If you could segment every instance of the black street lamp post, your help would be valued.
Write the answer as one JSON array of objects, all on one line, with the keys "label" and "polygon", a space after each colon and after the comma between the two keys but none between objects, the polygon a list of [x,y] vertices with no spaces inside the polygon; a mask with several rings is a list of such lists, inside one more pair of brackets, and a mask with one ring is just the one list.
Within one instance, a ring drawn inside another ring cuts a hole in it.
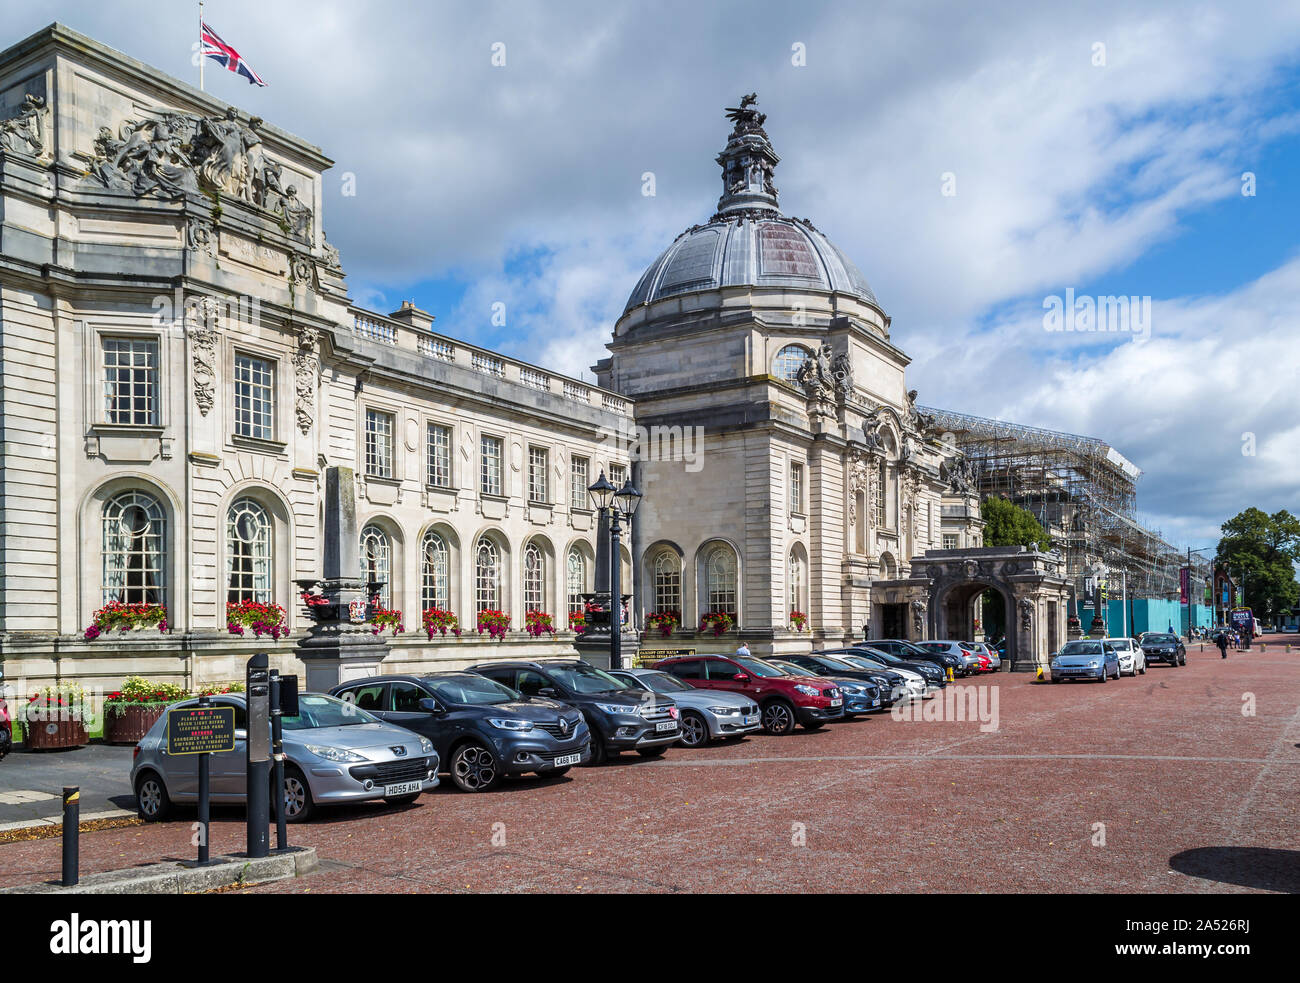
[{"label": "black street lamp post", "polygon": [[632,484],[629,476],[622,488],[618,489],[608,481],[602,471],[597,481],[587,488],[593,506],[603,518],[607,512],[610,520],[610,568],[609,572],[610,592],[609,614],[610,618],[610,669],[621,669],[622,618],[620,524],[620,519],[625,516],[630,522],[640,503],[642,495]]}]

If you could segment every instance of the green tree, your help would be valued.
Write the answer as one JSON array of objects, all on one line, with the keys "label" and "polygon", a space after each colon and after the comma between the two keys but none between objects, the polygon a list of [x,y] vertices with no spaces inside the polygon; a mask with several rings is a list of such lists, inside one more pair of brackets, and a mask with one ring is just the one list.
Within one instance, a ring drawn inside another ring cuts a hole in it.
[{"label": "green tree", "polygon": [[986,523],[983,540],[986,546],[1017,546],[1036,547],[1044,552],[1050,548],[1051,539],[1035,516],[1027,510],[1003,498],[991,497],[981,502],[981,514]]},{"label": "green tree", "polygon": [[1218,543],[1216,564],[1225,567],[1240,587],[1244,577],[1246,601],[1259,617],[1275,618],[1294,607],[1300,599],[1300,584],[1296,580],[1294,564],[1300,560],[1300,519],[1283,509],[1270,515],[1252,506],[1221,525],[1223,536]]}]

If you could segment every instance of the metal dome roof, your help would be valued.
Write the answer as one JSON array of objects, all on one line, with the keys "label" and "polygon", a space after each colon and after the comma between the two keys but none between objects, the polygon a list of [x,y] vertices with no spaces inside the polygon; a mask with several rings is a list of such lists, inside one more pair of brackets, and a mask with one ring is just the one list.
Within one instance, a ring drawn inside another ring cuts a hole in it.
[{"label": "metal dome roof", "polygon": [[624,311],[676,295],[733,286],[765,286],[851,294],[876,306],[876,299],[862,274],[850,260],[806,219],[793,219],[780,213],[777,190],[772,179],[778,159],[762,126],[767,116],[753,108],[757,97],[751,94],[742,99],[739,107],[726,111],[735,126],[716,162],[722,167],[723,192],[716,213],[708,224],[692,227],[677,238],[644,273],[628,300]]}]

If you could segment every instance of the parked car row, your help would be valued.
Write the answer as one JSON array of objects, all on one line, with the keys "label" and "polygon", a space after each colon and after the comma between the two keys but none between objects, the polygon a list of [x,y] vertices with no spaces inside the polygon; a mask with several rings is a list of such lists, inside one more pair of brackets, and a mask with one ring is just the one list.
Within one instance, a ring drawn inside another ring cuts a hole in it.
[{"label": "parked car row", "polygon": [[[1126,674],[1135,677],[1146,673],[1149,662],[1154,660],[1169,661],[1171,665],[1186,665],[1185,651],[1176,636],[1148,633],[1142,642],[1132,638],[1077,639],[1067,642],[1049,661],[1050,682],[1090,679],[1105,683],[1109,679],[1117,679]],[[1166,649],[1166,640],[1173,640]]]},{"label": "parked car row", "polygon": [[[858,646],[765,659],[746,656],[701,655],[666,658],[649,667],[607,672],[576,658],[483,662],[465,670],[378,676],[347,681],[326,694],[302,693],[298,716],[284,718],[286,818],[297,823],[310,817],[319,805],[380,799],[405,803],[436,787],[444,774],[463,792],[486,792],[508,777],[526,774],[559,777],[576,765],[596,765],[626,750],[653,759],[675,744],[694,749],[715,740],[737,740],[761,730],[778,736],[881,710],[900,701],[925,699],[943,688],[958,656],[899,641],[873,642]],[[131,777],[141,816],[150,821],[166,818],[173,804],[198,799],[196,756],[167,754],[165,714],[135,748]],[[211,702],[235,708],[236,748],[210,757],[211,799],[215,804],[243,801],[248,714],[243,693],[214,696]],[[175,707],[193,707],[198,701],[186,700]]]}]

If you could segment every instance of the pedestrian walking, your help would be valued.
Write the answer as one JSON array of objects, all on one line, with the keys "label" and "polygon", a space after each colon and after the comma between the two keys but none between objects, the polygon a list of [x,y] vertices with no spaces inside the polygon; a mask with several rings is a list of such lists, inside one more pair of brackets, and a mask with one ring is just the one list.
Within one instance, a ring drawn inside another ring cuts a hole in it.
[{"label": "pedestrian walking", "polygon": [[1221,653],[1221,658],[1226,660],[1227,654],[1227,649],[1228,645],[1227,638],[1225,633],[1221,633],[1216,639],[1216,643]]}]

